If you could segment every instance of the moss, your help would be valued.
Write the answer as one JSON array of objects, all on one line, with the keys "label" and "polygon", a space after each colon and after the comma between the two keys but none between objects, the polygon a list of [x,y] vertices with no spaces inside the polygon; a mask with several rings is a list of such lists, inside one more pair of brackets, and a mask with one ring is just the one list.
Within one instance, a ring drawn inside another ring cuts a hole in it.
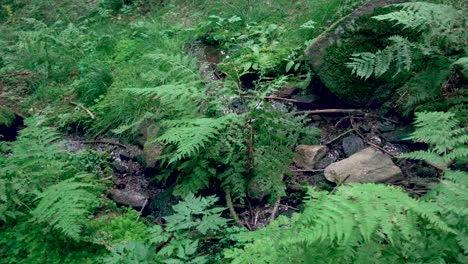
[{"label": "moss", "polygon": [[391,98],[396,88],[400,86],[407,77],[405,74],[395,79],[391,77],[394,75],[391,72],[377,79],[372,77],[366,80],[364,80],[352,74],[351,70],[344,65],[354,53],[365,52],[375,52],[385,48],[388,44],[388,37],[395,35],[403,35],[411,39],[418,36],[413,32],[404,30],[399,26],[395,26],[391,23],[372,19],[372,16],[390,12],[393,9],[385,8],[379,8],[371,15],[362,16],[356,20],[354,30],[348,30],[341,39],[327,49],[327,54],[324,59],[324,64],[318,74],[323,83],[327,86],[330,91],[347,103],[358,106],[364,106],[372,103],[383,104]]}]

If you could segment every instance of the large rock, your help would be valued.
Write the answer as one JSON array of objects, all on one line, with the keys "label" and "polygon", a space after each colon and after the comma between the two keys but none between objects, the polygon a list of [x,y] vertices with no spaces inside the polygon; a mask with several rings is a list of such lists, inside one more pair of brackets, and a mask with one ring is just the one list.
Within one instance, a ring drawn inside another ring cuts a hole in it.
[{"label": "large rock", "polygon": [[149,199],[149,195],[145,192],[143,191],[139,191],[127,188],[123,189],[110,189],[110,194],[112,199],[117,203],[129,206],[136,208],[142,208],[144,205],[147,199]]},{"label": "large rock", "polygon": [[296,155],[293,160],[298,167],[303,168],[307,170],[313,170],[316,166],[317,163],[326,155],[327,151],[328,150],[326,146],[322,145],[300,145],[296,147]]},{"label": "large rock", "polygon": [[313,40],[310,46],[306,49],[305,53],[308,58],[310,63],[312,67],[315,71],[319,71],[324,63],[323,59],[327,52],[327,48],[337,42],[345,33],[347,29],[353,29],[355,26],[355,20],[361,16],[371,14],[373,13],[374,9],[392,4],[405,2],[408,0],[371,0],[356,9],[350,14],[336,23],[334,24],[323,33]]},{"label": "large rock", "polygon": [[353,182],[362,183],[391,182],[400,179],[402,176],[402,171],[392,161],[389,156],[386,155],[379,151],[372,148],[366,148],[348,158],[332,164],[325,169],[324,173],[327,180],[338,183],[342,183],[346,180],[347,183]]}]

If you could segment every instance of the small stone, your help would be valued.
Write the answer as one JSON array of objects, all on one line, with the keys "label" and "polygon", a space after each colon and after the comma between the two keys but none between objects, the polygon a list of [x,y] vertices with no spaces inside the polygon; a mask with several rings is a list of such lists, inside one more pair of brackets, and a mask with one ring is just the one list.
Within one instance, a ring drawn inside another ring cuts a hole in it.
[{"label": "small stone", "polygon": [[402,175],[402,170],[393,163],[389,156],[379,151],[372,148],[366,148],[348,158],[332,164],[325,169],[324,174],[326,179],[336,183],[340,183],[345,181],[348,183],[352,182],[363,183],[389,182],[401,179]]},{"label": "small stone", "polygon": [[157,143],[152,143],[146,142],[144,145],[143,149],[143,153],[142,157],[144,161],[144,167],[147,168],[153,168],[157,165],[163,149],[161,145]]},{"label": "small stone", "polygon": [[323,158],[315,165],[316,170],[317,169],[324,169],[334,162],[336,162],[340,154],[337,150],[332,150]]},{"label": "small stone", "polygon": [[296,155],[293,160],[298,167],[308,170],[313,170],[318,162],[325,156],[328,150],[326,146],[322,145],[300,145],[296,147]]},{"label": "small stone", "polygon": [[359,137],[355,135],[352,135],[345,137],[342,142],[343,149],[347,157],[348,157],[361,150],[365,148],[365,144],[363,140]]}]

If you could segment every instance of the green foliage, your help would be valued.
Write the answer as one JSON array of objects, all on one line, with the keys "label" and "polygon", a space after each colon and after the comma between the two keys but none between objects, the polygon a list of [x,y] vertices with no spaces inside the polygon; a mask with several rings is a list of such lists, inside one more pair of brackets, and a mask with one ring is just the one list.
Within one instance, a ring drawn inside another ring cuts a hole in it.
[{"label": "green foliage", "polygon": [[163,124],[167,126],[168,128],[164,134],[156,140],[169,144],[175,145],[177,149],[168,162],[171,163],[179,161],[185,158],[197,156],[206,145],[217,137],[222,131],[226,129],[228,125],[240,125],[242,122],[242,117],[234,115],[228,115],[218,118],[202,118],[194,119],[165,121]]},{"label": "green foliage", "polygon": [[4,125],[8,127],[11,126],[15,118],[15,116],[13,112],[12,112],[8,109],[2,106],[0,106],[0,125]]},{"label": "green foliage", "polygon": [[150,237],[147,225],[142,221],[136,222],[135,220],[139,217],[139,212],[129,208],[121,210],[121,212],[106,214],[96,218],[86,223],[86,227],[90,232],[89,236],[91,241],[94,243],[105,246],[107,248],[112,248],[128,241],[139,242],[147,241]]},{"label": "green foliage", "polygon": [[[102,186],[93,179],[93,175],[80,173],[79,162],[70,156],[59,142],[59,134],[52,128],[43,125],[46,120],[42,117],[25,118],[26,128],[21,130],[17,139],[8,155],[0,154],[0,208],[1,233],[0,246],[0,256],[8,263],[29,263],[33,261],[37,263],[84,263],[92,261],[101,248],[84,241],[84,231],[85,223],[93,210],[101,201],[97,196],[97,192],[102,190]],[[71,250],[65,253],[61,251],[67,248]]]},{"label": "green foliage", "polygon": [[353,54],[350,62],[345,65],[352,69],[352,73],[362,78],[367,79],[372,76],[379,77],[388,72],[392,73],[394,77],[403,72],[416,71],[399,90],[400,97],[398,101],[403,111],[407,115],[425,103],[443,99],[441,87],[450,76],[454,65],[460,66],[462,71],[466,73],[466,66],[464,62],[464,56],[466,56],[466,49],[463,36],[467,25],[467,21],[462,10],[457,10],[453,6],[420,2],[393,5],[401,10],[372,17],[379,21],[391,21],[402,27],[417,32],[421,32],[421,37],[415,41],[411,41],[404,37],[396,35],[389,38],[390,44],[383,49],[376,52],[364,52]]},{"label": "green foliage", "polygon": [[101,67],[96,66],[91,68],[84,67],[83,72],[84,70],[83,76],[76,80],[72,83],[72,87],[76,93],[79,100],[86,105],[93,105],[100,96],[104,96],[108,88],[112,83],[113,78],[111,73],[108,69]]},{"label": "green foliage", "polygon": [[112,263],[206,263],[215,258],[214,255],[208,255],[203,253],[202,249],[206,247],[210,247],[209,241],[203,239],[210,236],[218,236],[217,241],[222,240],[227,234],[236,232],[236,228],[227,228],[227,219],[221,217],[221,213],[226,209],[219,207],[214,207],[215,202],[219,199],[213,196],[207,197],[197,197],[192,194],[188,194],[182,201],[173,206],[174,214],[163,218],[166,220],[165,230],[159,226],[155,226],[148,229],[149,238],[136,241],[130,241],[118,244],[112,248],[110,253],[105,262]]},{"label": "green foliage", "polygon": [[407,138],[419,142],[429,144],[429,148],[426,152],[425,150],[415,151],[403,155],[402,157],[419,160],[425,160],[445,168],[447,165],[455,160],[466,160],[468,156],[468,148],[465,146],[468,141],[468,136],[465,128],[459,126],[459,121],[454,118],[454,113],[434,112],[423,112],[419,113],[416,113],[415,124],[417,129]]},{"label": "green foliage", "polygon": [[334,195],[314,191],[310,193],[313,201],[308,202],[304,212],[290,220],[282,218],[263,230],[259,230],[251,234],[243,234],[238,237],[244,244],[243,249],[230,249],[225,252],[226,257],[232,259],[234,263],[281,263],[302,262],[312,259],[318,263],[348,263],[352,262],[367,263],[400,263],[433,261],[435,259],[448,262],[463,260],[463,256],[459,254],[460,246],[457,241],[466,237],[466,232],[462,235],[455,231],[450,218],[441,217],[439,213],[444,204],[437,204],[430,202],[418,201],[409,197],[399,189],[383,185],[367,184],[360,184],[340,187]]},{"label": "green foliage", "polygon": [[[35,209],[31,212],[34,222],[42,223],[46,223],[54,228],[59,230],[64,234],[72,239],[79,240],[83,222],[89,215],[93,207],[97,205],[96,195],[87,190],[93,187],[93,184],[76,182],[75,179],[69,179],[58,183],[49,187],[43,192],[38,195],[36,199],[40,201]],[[79,175],[77,177],[85,177],[88,175]]]},{"label": "green foliage", "polygon": [[[341,186],[329,193],[314,190],[310,190],[305,210],[291,218],[281,217],[265,228],[251,233],[242,233],[236,236],[238,240],[237,247],[225,250],[225,256],[234,263],[302,263],[312,259],[319,263],[462,263],[466,261],[468,231],[466,227],[468,212],[466,208],[466,189],[468,185],[466,172],[446,170],[442,181],[420,200],[412,198],[398,188],[383,185],[369,184],[355,184]],[[410,138],[433,144],[430,151],[418,158],[430,160],[436,155],[440,155],[439,160],[449,155],[446,148],[455,149],[460,146],[464,151],[454,151],[462,154],[452,157],[465,159],[466,155],[466,138],[451,113],[419,113],[416,122],[417,130]],[[429,130],[429,123],[439,131]]]},{"label": "green foliage", "polygon": [[[383,74],[380,79],[373,76],[365,80],[352,74],[352,70],[342,62],[347,61],[353,54],[360,53],[367,54],[360,60],[373,60],[375,56],[374,53],[388,45],[389,39],[399,34],[411,40],[417,37],[418,33],[402,27],[403,26],[395,26],[385,21],[377,21],[371,16],[387,13],[387,9],[379,8],[374,10],[373,15],[365,15],[356,19],[353,27],[346,29],[339,41],[327,48],[327,53],[324,57],[324,63],[318,71],[319,78],[331,92],[347,103],[358,106],[365,106],[372,103],[382,104],[391,98],[394,93],[395,88],[401,86],[401,84],[407,77],[403,74],[397,78],[392,78],[393,73]],[[368,69],[362,68],[363,73]],[[385,56],[382,56],[384,61]]]}]

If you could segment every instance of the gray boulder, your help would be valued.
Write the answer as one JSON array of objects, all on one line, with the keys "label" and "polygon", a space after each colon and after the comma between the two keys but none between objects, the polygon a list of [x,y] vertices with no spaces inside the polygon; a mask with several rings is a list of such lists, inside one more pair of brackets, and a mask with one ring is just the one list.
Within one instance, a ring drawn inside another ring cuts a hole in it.
[{"label": "gray boulder", "polygon": [[364,149],[348,158],[332,164],[325,169],[324,174],[327,180],[338,183],[346,182],[348,183],[352,182],[363,183],[390,182],[402,178],[402,171],[392,161],[389,156],[379,151],[369,147]]},{"label": "gray boulder", "polygon": [[116,188],[110,189],[110,191],[111,199],[118,203],[136,208],[141,208],[144,206],[145,202],[149,197],[150,196],[146,193],[142,191],[138,191],[131,189],[114,189]]},{"label": "gray boulder", "polygon": [[328,150],[326,146],[322,145],[300,145],[296,147],[296,155],[293,160],[298,167],[303,168],[307,170],[313,170],[316,166],[316,165],[326,154]]}]

